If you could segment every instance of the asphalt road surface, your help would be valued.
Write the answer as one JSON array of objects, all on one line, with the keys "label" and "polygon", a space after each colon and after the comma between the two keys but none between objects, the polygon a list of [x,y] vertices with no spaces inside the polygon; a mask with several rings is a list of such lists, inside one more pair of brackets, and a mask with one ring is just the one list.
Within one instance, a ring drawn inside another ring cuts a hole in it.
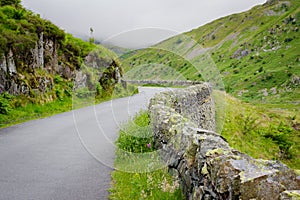
[{"label": "asphalt road surface", "polygon": [[114,151],[114,144],[120,124],[125,122],[138,111],[147,107],[149,99],[156,93],[167,89],[157,88],[140,88],[140,94],[131,97],[119,99],[93,106],[57,115],[49,118],[32,121],[4,129],[0,129],[0,200],[86,200],[107,199],[110,185],[110,173],[113,169]]}]

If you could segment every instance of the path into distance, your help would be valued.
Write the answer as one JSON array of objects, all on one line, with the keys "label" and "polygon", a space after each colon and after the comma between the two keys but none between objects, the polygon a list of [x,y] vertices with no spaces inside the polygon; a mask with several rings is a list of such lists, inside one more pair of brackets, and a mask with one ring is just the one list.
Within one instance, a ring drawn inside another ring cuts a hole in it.
[{"label": "path into distance", "polygon": [[119,99],[93,106],[57,115],[49,118],[32,121],[4,129],[0,129],[0,200],[86,200],[107,199],[108,194],[107,190],[110,186],[110,173],[113,169],[114,151],[114,144],[120,124],[127,121],[131,115],[132,116],[141,109],[147,108],[149,99],[156,93],[167,89],[161,88],[140,88],[140,93],[131,97]]}]

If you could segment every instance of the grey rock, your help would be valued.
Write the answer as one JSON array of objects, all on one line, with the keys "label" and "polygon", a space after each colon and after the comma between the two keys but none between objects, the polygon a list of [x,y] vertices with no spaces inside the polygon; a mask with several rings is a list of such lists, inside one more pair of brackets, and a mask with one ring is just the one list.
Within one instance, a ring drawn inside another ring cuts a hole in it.
[{"label": "grey rock", "polygon": [[299,190],[300,186],[300,181],[294,172],[285,165],[279,162],[253,159],[249,156],[231,148],[223,137],[214,132],[215,128],[214,116],[215,118],[214,104],[211,94],[211,90],[208,84],[202,84],[183,89],[174,90],[156,95],[150,102],[149,107],[151,122],[154,134],[155,147],[161,150],[161,157],[172,170],[177,170],[179,177],[186,199],[248,199],[285,199],[287,195],[292,193],[287,190]]}]

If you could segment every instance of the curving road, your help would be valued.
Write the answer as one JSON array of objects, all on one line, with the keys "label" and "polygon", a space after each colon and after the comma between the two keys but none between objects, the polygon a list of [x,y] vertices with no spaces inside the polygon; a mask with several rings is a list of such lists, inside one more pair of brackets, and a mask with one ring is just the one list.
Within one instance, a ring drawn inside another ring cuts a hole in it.
[{"label": "curving road", "polygon": [[120,124],[126,121],[137,112],[141,109],[146,108],[149,99],[156,93],[167,89],[160,88],[140,88],[140,94],[131,97],[119,99],[74,111],[61,114],[48,118],[29,122],[4,129],[0,129],[0,200],[88,200],[107,199],[108,193],[107,189],[110,187],[110,173],[113,169],[114,151],[113,141],[115,141]]}]

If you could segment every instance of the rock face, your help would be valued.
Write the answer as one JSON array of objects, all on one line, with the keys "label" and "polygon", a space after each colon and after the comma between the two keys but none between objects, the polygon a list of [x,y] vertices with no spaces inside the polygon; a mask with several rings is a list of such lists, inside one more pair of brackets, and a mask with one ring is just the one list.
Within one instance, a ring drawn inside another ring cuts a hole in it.
[{"label": "rock face", "polygon": [[[64,82],[74,82],[74,89],[81,87],[88,87],[90,84],[92,76],[97,76],[99,82],[104,73],[111,78],[106,82],[109,82],[111,87],[118,82],[121,77],[119,64],[112,57],[106,56],[105,57],[101,56],[101,52],[93,51],[84,58],[85,71],[82,70],[79,62],[70,62],[78,59],[79,55],[73,55],[72,50],[63,51],[60,44],[56,39],[46,37],[43,32],[41,32],[36,34],[38,39],[31,49],[23,55],[19,52],[15,52],[12,48],[6,53],[0,54],[0,94],[3,92],[7,92],[13,95],[23,95],[34,99],[37,94],[43,98],[50,99],[46,96],[54,96],[55,100],[55,76],[59,76],[62,77]],[[88,74],[89,71],[95,71],[96,74]],[[90,70],[87,68],[94,68]],[[107,86],[104,84],[103,88]]]},{"label": "rock face", "polygon": [[[0,64],[0,89],[1,93],[5,91],[9,93],[14,95],[18,95],[22,94],[26,96],[32,91],[35,93],[44,93],[48,90],[51,90],[53,87],[53,78],[50,76],[44,76],[41,74],[36,73],[36,69],[41,69],[48,73],[61,75],[56,66],[58,62],[57,57],[57,47],[56,42],[49,39],[47,39],[45,43],[43,33],[38,34],[38,39],[34,48],[30,50],[27,55],[23,57],[16,52],[10,49],[7,54],[1,55]],[[54,60],[54,62],[50,61]]]},{"label": "rock face", "polygon": [[298,191],[293,190],[300,190],[300,180],[293,171],[283,164],[276,161],[256,160],[238,151],[231,148],[223,137],[214,132],[215,128],[215,114],[213,101],[210,88],[208,84],[193,86],[185,90],[177,90],[159,94],[152,99],[149,107],[156,148],[160,149],[162,159],[166,162],[171,170],[175,170],[178,174],[186,199],[198,200],[211,199],[283,199],[292,192],[296,195]]}]

